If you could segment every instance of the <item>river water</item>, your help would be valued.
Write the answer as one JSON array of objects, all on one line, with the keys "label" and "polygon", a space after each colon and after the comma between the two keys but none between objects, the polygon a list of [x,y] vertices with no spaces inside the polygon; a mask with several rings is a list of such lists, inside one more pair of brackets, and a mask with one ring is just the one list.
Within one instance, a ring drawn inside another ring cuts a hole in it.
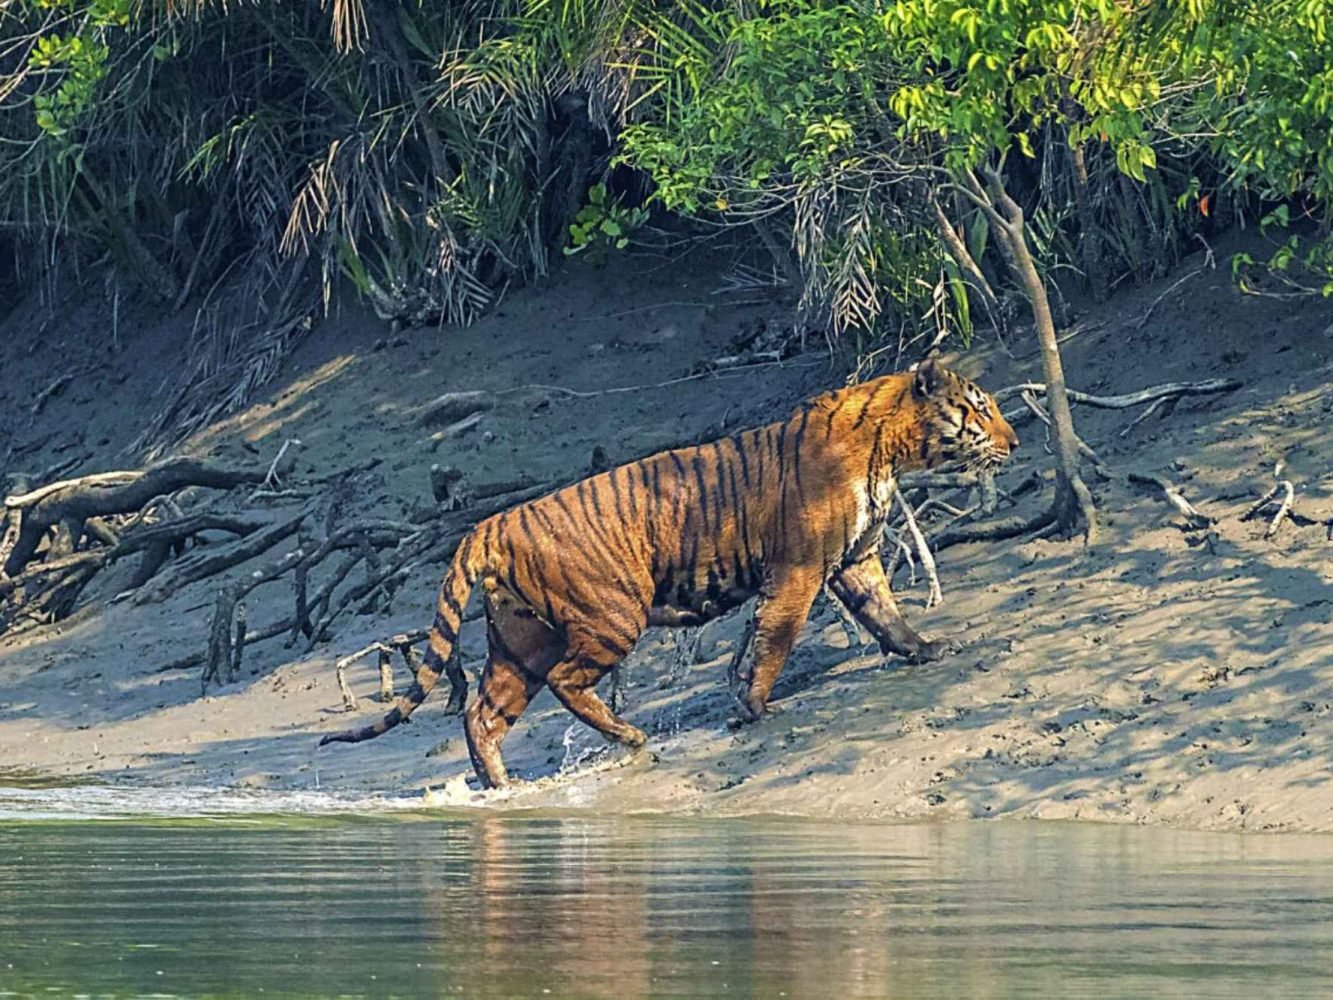
[{"label": "river water", "polygon": [[223,792],[0,788],[0,995],[192,996],[743,997],[1320,996],[1333,989],[1333,837],[1223,835],[1083,824],[977,822],[942,825],[868,826],[787,821],[470,814],[423,810],[421,800]]}]

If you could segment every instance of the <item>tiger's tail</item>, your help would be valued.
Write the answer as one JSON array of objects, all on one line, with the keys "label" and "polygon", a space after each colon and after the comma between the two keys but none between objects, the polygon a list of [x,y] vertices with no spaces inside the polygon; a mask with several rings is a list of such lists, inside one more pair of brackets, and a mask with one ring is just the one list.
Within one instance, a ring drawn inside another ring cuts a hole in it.
[{"label": "tiger's tail", "polygon": [[356,743],[379,736],[405,721],[426,699],[442,675],[450,670],[449,663],[455,652],[464,608],[485,563],[479,552],[474,531],[460,543],[453,561],[442,582],[437,600],[436,614],[427,642],[427,648],[415,682],[382,719],[368,726],[325,735],[320,741],[319,746],[334,742]]}]

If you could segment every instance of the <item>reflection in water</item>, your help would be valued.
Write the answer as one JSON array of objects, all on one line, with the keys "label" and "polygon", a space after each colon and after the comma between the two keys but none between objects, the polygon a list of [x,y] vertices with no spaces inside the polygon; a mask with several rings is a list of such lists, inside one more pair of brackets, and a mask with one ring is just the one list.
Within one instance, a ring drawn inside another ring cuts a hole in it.
[{"label": "reflection in water", "polygon": [[767,821],[401,816],[397,818],[236,816],[185,822],[16,820],[13,813],[0,821],[0,996],[41,992],[143,994],[637,997],[699,995],[818,997],[1076,995],[1317,995],[1333,973],[1333,840],[1313,837],[1251,838],[1114,827],[996,823],[899,827],[851,827]]}]

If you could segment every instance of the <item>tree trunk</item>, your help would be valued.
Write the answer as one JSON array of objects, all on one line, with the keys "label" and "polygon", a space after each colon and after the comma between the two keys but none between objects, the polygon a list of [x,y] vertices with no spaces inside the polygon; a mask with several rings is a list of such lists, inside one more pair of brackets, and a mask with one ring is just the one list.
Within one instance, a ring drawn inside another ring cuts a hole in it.
[{"label": "tree trunk", "polygon": [[1030,252],[1022,208],[1005,190],[1000,175],[988,169],[986,189],[970,172],[964,177],[973,198],[986,212],[1008,252],[1009,263],[1031,302],[1047,385],[1047,403],[1054,431],[1056,460],[1056,485],[1053,514],[1060,528],[1070,534],[1082,533],[1088,545],[1096,541],[1096,513],[1092,497],[1079,472],[1079,442],[1074,430],[1052,312],[1045,288]]},{"label": "tree trunk", "polygon": [[1089,287],[1096,301],[1101,302],[1106,300],[1108,293],[1107,279],[1101,253],[1101,241],[1093,208],[1088,174],[1083,146],[1079,144],[1072,144],[1071,151],[1074,179],[1075,201],[1080,231],[1080,251]]},{"label": "tree trunk", "polygon": [[932,198],[931,203],[939,233],[951,255],[959,267],[967,276],[966,285],[981,298],[993,325],[1002,335],[1007,333],[1007,325],[998,299],[977,262],[972,256],[961,236],[949,220],[936,198]]}]

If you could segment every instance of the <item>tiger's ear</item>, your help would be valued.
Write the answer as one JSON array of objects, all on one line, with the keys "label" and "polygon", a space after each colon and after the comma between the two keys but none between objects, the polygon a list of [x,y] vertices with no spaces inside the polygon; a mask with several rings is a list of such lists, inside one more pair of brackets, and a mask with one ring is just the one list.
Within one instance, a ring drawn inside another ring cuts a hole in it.
[{"label": "tiger's ear", "polygon": [[940,370],[937,365],[935,358],[931,356],[916,366],[912,387],[913,396],[921,400],[930,396],[938,389],[940,383]]}]

